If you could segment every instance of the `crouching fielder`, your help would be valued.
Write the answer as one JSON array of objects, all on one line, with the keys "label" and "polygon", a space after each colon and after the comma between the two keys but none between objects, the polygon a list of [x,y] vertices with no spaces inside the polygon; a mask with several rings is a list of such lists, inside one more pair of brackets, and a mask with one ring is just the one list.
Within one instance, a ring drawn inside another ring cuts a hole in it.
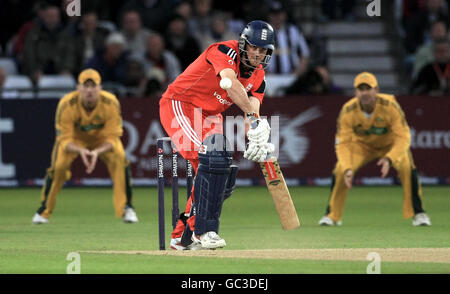
[{"label": "crouching fielder", "polygon": [[355,78],[354,83],[356,97],[347,102],[343,107],[338,118],[335,148],[338,161],[333,172],[332,183],[332,190],[325,216],[319,221],[319,225],[341,225],[347,189],[352,188],[352,180],[355,173],[362,167],[377,158],[377,165],[381,167],[381,176],[385,177],[392,166],[396,169],[403,188],[403,218],[413,218],[413,226],[430,226],[431,222],[422,205],[422,191],[417,170],[410,149],[410,131],[403,112],[393,95],[380,94],[376,78],[372,74],[365,72],[360,74]]},{"label": "crouching fielder", "polygon": [[123,222],[134,223],[138,221],[132,205],[132,195],[129,165],[120,137],[123,131],[122,126],[122,121],[119,102],[113,94],[101,89],[101,78],[98,72],[92,69],[85,69],[78,77],[78,90],[69,93],[62,98],[58,104],[55,120],[56,136],[51,158],[51,167],[48,168],[41,194],[41,205],[35,214],[32,221],[35,225],[47,223],[55,208],[57,196],[65,181],[69,180],[71,176],[71,166],[73,161],[80,156],[86,168],[87,175],[93,172],[96,166],[98,158],[105,162],[113,182],[114,188],[113,200],[116,218],[123,217]]},{"label": "crouching fielder", "polygon": [[274,31],[270,25],[262,21],[253,21],[247,25],[240,36],[239,41],[233,40],[212,44],[170,85],[160,100],[160,118],[163,126],[178,151],[185,159],[190,160],[196,173],[194,187],[184,213],[180,216],[180,220],[172,233],[171,248],[175,250],[220,248],[226,246],[225,240],[218,235],[223,201],[231,195],[236,179],[237,167],[232,165],[232,152],[223,133],[222,125],[223,121],[221,113],[235,103],[246,115],[249,144],[244,156],[253,161],[264,160],[268,152],[273,151],[273,145],[268,142],[270,131],[268,121],[259,119],[259,109],[264,97],[265,87],[265,69],[274,50]]}]

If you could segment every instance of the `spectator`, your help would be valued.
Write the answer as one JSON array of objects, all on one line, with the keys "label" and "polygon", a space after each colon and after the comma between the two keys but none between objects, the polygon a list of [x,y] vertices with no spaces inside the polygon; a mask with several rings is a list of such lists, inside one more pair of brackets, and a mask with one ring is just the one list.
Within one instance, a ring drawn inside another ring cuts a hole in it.
[{"label": "spectator", "polygon": [[82,71],[83,65],[95,55],[95,53],[102,49],[105,43],[108,33],[105,29],[98,27],[98,18],[96,12],[91,11],[89,12],[85,12],[81,17],[81,21],[76,27],[76,31],[74,32],[73,39],[74,41],[76,66],[73,74],[76,76]]},{"label": "spectator", "polygon": [[[226,1],[212,1],[212,9],[226,12],[230,14],[230,19],[228,25],[231,31],[239,35],[249,21],[261,19],[265,19],[267,16],[271,5],[274,0],[247,0],[243,1],[236,1],[231,5]],[[298,1],[286,0],[277,0],[283,3],[287,7],[299,6]]]},{"label": "spectator", "polygon": [[[62,22],[66,28],[71,28],[75,30],[78,25],[80,20],[80,16],[71,14],[69,16],[68,10],[68,6],[75,0],[62,0],[61,3],[62,19],[61,23]],[[84,15],[86,12],[84,11],[80,14]],[[95,10],[91,10],[89,11],[93,11]],[[83,7],[84,9],[84,4]]]},{"label": "spectator", "polygon": [[310,69],[302,76],[298,77],[296,81],[290,86],[285,90],[285,94],[290,95],[306,95],[304,94],[312,95],[335,94],[342,94],[343,90],[339,87],[334,84],[328,71],[326,67],[322,66],[317,66]]},{"label": "spectator", "polygon": [[37,24],[41,23],[43,19],[43,15],[48,5],[45,1],[38,1],[33,5],[34,18],[23,24],[19,30],[14,36],[11,41],[12,43],[12,50],[11,55],[17,60],[18,64],[22,64],[22,54],[24,49],[26,38],[28,34]]},{"label": "spectator", "polygon": [[117,84],[123,84],[125,78],[125,74],[127,58],[127,52],[124,50],[125,46],[125,39],[122,34],[118,33],[112,33],[106,38],[105,48],[101,50],[88,61],[84,68],[93,68],[97,70],[100,74],[105,85],[106,86],[116,83]]},{"label": "spectator", "polygon": [[186,21],[183,17],[179,15],[175,15],[170,21],[165,35],[165,39],[166,49],[171,51],[179,59],[182,71],[193,62],[201,53],[199,44],[195,38],[191,36],[187,29],[187,25]]},{"label": "spectator", "polygon": [[0,7],[0,52],[3,50],[6,53],[8,44],[7,44],[11,39],[18,31],[21,26],[33,17],[34,10],[34,5],[29,1],[7,0],[2,0]]},{"label": "spectator", "polygon": [[131,54],[144,54],[146,46],[146,42],[148,38],[152,32],[149,30],[142,27],[141,17],[138,11],[132,10],[128,10],[123,13],[122,20],[122,27],[121,32],[125,38],[126,42],[126,50],[130,51]]},{"label": "spectator", "polygon": [[293,24],[287,22],[287,14],[280,2],[274,2],[271,7],[269,14],[269,22],[275,30],[275,38],[277,46],[268,68],[268,73],[285,74],[295,74],[299,76],[303,75],[307,69],[309,61],[310,53],[308,45],[301,31]]},{"label": "spectator", "polygon": [[175,14],[181,15],[182,16],[187,20],[191,18],[192,16],[192,7],[190,1],[186,0],[183,0],[177,4],[175,8]]},{"label": "spectator", "polygon": [[199,42],[202,40],[211,27],[212,20],[211,9],[211,0],[194,0],[194,13],[192,17],[188,21],[188,28],[191,34],[196,37]]},{"label": "spectator", "polygon": [[175,1],[159,0],[130,0],[122,7],[122,11],[134,10],[140,12],[142,22],[145,28],[162,33],[164,33],[167,25],[167,21],[170,17],[172,13],[173,5]]},{"label": "spectator", "polygon": [[436,40],[434,47],[434,61],[423,67],[412,85],[411,90],[411,94],[419,94],[442,95],[450,94],[450,46],[448,38]]},{"label": "spectator", "polygon": [[404,21],[412,17],[421,11],[425,11],[426,9],[426,1],[428,0],[395,0],[398,2],[402,2],[396,6],[401,7],[401,13],[403,18],[402,21]]},{"label": "spectator", "polygon": [[427,0],[427,5],[425,10],[420,10],[413,16],[409,18],[405,19],[405,31],[406,35],[404,40],[406,49],[408,54],[414,54],[418,47],[425,42],[431,39],[430,34],[430,27],[432,23],[440,19],[444,20],[448,26],[449,17],[450,17],[448,8],[446,4],[443,0]]},{"label": "spectator", "polygon": [[201,42],[201,50],[203,51],[210,45],[217,42],[231,40],[237,40],[238,36],[230,31],[229,32],[228,25],[228,20],[226,15],[222,12],[218,12],[213,15],[211,26],[207,33],[203,38]]},{"label": "spectator", "polygon": [[354,18],[353,13],[353,9],[355,5],[355,0],[321,0],[321,7],[324,20],[337,20],[344,19],[351,22]]},{"label": "spectator", "polygon": [[445,22],[440,19],[432,24],[431,29],[431,35],[432,41],[424,44],[416,51],[414,60],[413,77],[414,78],[418,77],[416,76],[425,65],[434,61],[433,50],[433,44],[436,40],[441,39],[448,37],[448,29]]},{"label": "spectator", "polygon": [[127,91],[126,95],[129,97],[141,97],[145,96],[146,86],[146,79],[144,70],[144,66],[140,59],[135,58],[135,56],[130,56],[126,64],[124,86],[126,86],[126,91]]},{"label": "spectator", "polygon": [[[104,21],[111,22],[113,23],[118,22],[120,12],[125,2],[130,2],[127,0],[114,1],[96,0],[81,0],[81,14],[84,14],[84,11],[95,11],[97,15],[99,20]],[[65,1],[75,1],[73,0],[62,0]]]},{"label": "spectator", "polygon": [[73,43],[61,24],[60,10],[59,7],[50,5],[42,12],[42,22],[35,26],[27,35],[23,54],[23,69],[26,74],[30,76],[33,82],[37,83],[40,78],[43,74],[60,74],[71,75],[75,67],[75,56]]},{"label": "spectator", "polygon": [[181,66],[175,55],[169,51],[165,49],[165,45],[164,40],[160,34],[156,33],[150,36],[147,41],[147,46],[146,53],[142,56],[137,56],[137,58],[144,66],[144,70],[146,79],[145,92],[146,95],[157,96],[159,97],[165,90],[169,83],[171,83],[181,72]]}]

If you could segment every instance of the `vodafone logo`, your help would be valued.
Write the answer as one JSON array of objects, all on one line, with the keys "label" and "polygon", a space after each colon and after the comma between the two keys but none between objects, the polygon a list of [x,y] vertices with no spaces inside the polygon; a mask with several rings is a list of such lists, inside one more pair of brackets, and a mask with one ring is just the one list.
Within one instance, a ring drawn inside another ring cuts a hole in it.
[{"label": "vodafone logo", "polygon": [[234,103],[232,103],[225,99],[221,97],[221,95],[216,92],[213,93],[215,94],[213,94],[220,103],[224,105],[228,105],[230,106]]}]

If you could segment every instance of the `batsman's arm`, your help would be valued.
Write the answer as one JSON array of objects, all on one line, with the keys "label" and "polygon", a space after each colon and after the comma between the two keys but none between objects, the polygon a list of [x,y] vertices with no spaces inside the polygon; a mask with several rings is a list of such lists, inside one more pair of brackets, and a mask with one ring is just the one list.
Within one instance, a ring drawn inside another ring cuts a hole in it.
[{"label": "batsman's arm", "polygon": [[[254,113],[259,117],[260,105],[261,104],[259,100],[256,98],[252,96],[249,97],[249,98],[252,105],[253,109],[255,109]],[[245,123],[245,131],[246,135],[249,129],[250,129],[251,125],[250,119],[249,119],[246,114],[248,113],[244,113]]]},{"label": "batsman's arm", "polygon": [[256,113],[257,111],[252,103],[251,103],[249,98],[245,89],[238,79],[237,80],[236,74],[234,70],[229,68],[225,68],[219,73],[222,79],[226,78],[230,79],[232,83],[230,88],[226,89],[228,95],[239,108],[246,113]]}]

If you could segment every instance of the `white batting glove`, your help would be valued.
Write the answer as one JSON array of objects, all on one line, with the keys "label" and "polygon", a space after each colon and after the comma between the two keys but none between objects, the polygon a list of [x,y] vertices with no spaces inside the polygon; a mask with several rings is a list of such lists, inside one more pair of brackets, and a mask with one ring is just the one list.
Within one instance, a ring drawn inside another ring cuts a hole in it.
[{"label": "white batting glove", "polygon": [[261,145],[268,142],[270,135],[270,131],[271,129],[267,119],[263,119],[258,121],[258,124],[256,128],[252,128],[247,132],[247,136],[250,142],[259,145]]},{"label": "white batting glove", "polygon": [[248,146],[246,151],[244,153],[244,158],[245,158],[252,161],[258,162],[262,162],[266,160],[269,153],[271,153],[275,150],[275,146],[271,143],[257,144],[250,142]]}]

